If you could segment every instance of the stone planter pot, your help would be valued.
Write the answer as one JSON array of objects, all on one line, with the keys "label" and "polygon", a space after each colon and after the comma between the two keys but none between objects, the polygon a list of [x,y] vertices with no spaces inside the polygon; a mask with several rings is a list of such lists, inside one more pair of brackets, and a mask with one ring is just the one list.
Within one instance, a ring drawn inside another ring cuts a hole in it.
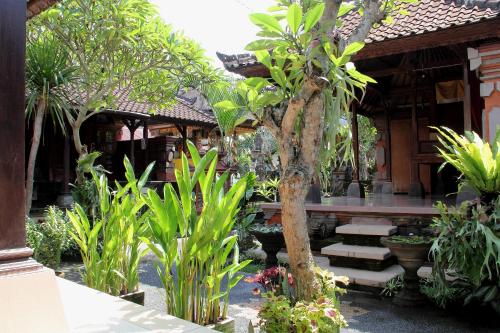
[{"label": "stone planter pot", "polygon": [[394,298],[393,302],[398,305],[405,306],[418,306],[426,303],[426,297],[420,293],[419,278],[417,274],[418,270],[428,258],[428,254],[431,246],[431,242],[424,244],[411,244],[391,241],[389,237],[381,237],[381,243],[390,249],[392,254],[396,256],[400,265],[404,268],[405,272],[404,279],[405,286]]},{"label": "stone planter pot", "polygon": [[122,299],[144,306],[145,298],[145,292],[141,290],[139,290],[134,292],[118,296]]},{"label": "stone planter pot", "polygon": [[262,245],[263,251],[267,253],[265,265],[267,269],[268,268],[278,265],[277,253],[285,246],[285,241],[284,236],[282,232],[263,232],[256,230],[249,231],[253,234]]},{"label": "stone planter pot", "polygon": [[235,331],[235,321],[232,317],[227,317],[227,318],[215,324],[207,325],[206,327],[210,329],[212,329],[219,332],[230,333],[234,333]]}]

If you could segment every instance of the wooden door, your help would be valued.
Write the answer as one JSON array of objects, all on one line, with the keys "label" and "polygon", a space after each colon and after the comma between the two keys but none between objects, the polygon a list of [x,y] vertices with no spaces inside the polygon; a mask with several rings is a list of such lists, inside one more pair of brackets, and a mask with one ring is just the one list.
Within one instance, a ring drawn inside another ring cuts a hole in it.
[{"label": "wooden door", "polygon": [[393,189],[394,193],[407,193],[409,189],[411,178],[410,180],[411,164],[411,120],[409,119],[391,120],[391,157],[392,177]]}]

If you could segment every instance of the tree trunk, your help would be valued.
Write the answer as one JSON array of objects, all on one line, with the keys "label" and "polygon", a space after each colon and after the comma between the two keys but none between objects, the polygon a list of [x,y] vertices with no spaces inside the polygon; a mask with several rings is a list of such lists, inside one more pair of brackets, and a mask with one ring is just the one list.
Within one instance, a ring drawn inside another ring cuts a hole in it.
[{"label": "tree trunk", "polygon": [[310,185],[310,177],[305,176],[301,171],[300,166],[290,165],[289,164],[287,174],[282,177],[280,183],[280,198],[282,207],[281,212],[282,221],[285,239],[290,262],[290,266],[297,282],[297,290],[299,299],[303,299],[310,300],[316,293],[318,285],[313,268],[315,265],[310,247],[310,243],[307,226],[307,218],[305,206],[305,198]]},{"label": "tree trunk", "polygon": [[36,113],[34,121],[33,130],[33,136],[30,150],[29,159],[27,167],[25,203],[26,210],[26,214],[29,215],[31,209],[33,192],[34,176],[35,164],[41,136],[43,121],[46,109],[46,104],[45,99],[41,98],[38,101],[37,106]]},{"label": "tree trunk", "polygon": [[78,123],[72,124],[73,143],[74,141],[75,148],[79,156],[79,157],[86,153],[86,150],[84,146],[81,142],[80,133],[79,133],[81,125],[81,124],[77,122]]}]

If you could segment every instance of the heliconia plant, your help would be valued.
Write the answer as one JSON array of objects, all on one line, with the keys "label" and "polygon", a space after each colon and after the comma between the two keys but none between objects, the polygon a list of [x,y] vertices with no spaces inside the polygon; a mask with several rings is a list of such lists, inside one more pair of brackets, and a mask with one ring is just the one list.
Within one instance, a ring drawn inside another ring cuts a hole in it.
[{"label": "heliconia plant", "polygon": [[439,134],[438,139],[442,147],[438,147],[439,152],[445,161],[440,168],[440,171],[447,163],[456,168],[462,175],[462,183],[467,185],[474,189],[481,197],[482,201],[489,203],[496,199],[500,193],[500,155],[498,151],[500,147],[500,130],[497,130],[495,138],[491,143],[484,141],[476,132],[465,131],[464,135],[460,135],[451,129],[446,127],[437,128],[433,127]]},{"label": "heliconia plant", "polygon": [[71,235],[79,247],[85,270],[81,272],[84,283],[89,287],[117,296],[127,294],[138,290],[139,282],[138,268],[141,257],[149,250],[142,245],[141,236],[145,235],[147,228],[146,222],[149,214],[149,210],[142,210],[145,205],[141,192],[155,163],[150,164],[138,180],[135,175],[132,166],[126,156],[124,161],[127,183],[123,186],[115,182],[116,189],[112,191],[108,184],[108,180],[105,174],[99,176],[92,170],[92,176],[98,192],[99,202],[99,213],[92,221],[85,211],[79,204],[75,204],[74,210],[68,211],[67,214],[73,227]]},{"label": "heliconia plant", "polygon": [[[245,194],[247,180],[244,176],[225,193],[224,185],[228,179],[228,173],[216,175],[217,158],[217,150],[211,149],[202,158],[193,144],[188,141],[188,147],[194,167],[193,171],[185,154],[182,155],[182,170],[175,170],[175,174],[178,191],[170,184],[165,185],[163,191],[163,200],[154,190],[149,190],[145,200],[151,211],[149,223],[149,238],[141,238],[159,260],[157,270],[165,290],[165,304],[167,313],[202,325],[213,324],[227,317],[230,290],[244,277],[237,273],[251,261],[239,262],[239,253],[237,245],[237,235],[231,235],[238,211],[238,204]],[[198,208],[196,204],[201,200],[202,205]]]}]

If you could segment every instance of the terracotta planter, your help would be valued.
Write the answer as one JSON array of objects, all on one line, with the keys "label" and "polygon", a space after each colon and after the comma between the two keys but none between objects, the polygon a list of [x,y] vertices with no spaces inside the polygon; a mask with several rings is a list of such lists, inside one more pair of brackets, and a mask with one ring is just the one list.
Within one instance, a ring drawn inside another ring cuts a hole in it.
[{"label": "terracotta planter", "polygon": [[424,244],[411,244],[391,241],[389,237],[382,237],[381,242],[384,246],[388,247],[397,258],[399,263],[405,270],[404,280],[405,286],[394,298],[393,302],[399,305],[406,306],[414,306],[423,305],[426,301],[426,297],[420,293],[419,278],[417,274],[418,270],[428,258],[428,254],[431,246],[431,242]]},{"label": "terracotta planter", "polygon": [[206,327],[213,330],[226,333],[234,333],[235,331],[235,322],[233,318],[229,317],[227,317],[227,318],[215,324],[207,325]]},{"label": "terracotta planter", "polygon": [[261,232],[257,230],[252,230],[250,231],[262,245],[262,249],[266,252],[266,263],[265,261],[266,269],[278,265],[277,253],[285,246],[285,240],[282,232]]},{"label": "terracotta planter", "polygon": [[141,290],[139,290],[134,292],[118,296],[122,299],[144,306],[145,296],[145,292]]}]

